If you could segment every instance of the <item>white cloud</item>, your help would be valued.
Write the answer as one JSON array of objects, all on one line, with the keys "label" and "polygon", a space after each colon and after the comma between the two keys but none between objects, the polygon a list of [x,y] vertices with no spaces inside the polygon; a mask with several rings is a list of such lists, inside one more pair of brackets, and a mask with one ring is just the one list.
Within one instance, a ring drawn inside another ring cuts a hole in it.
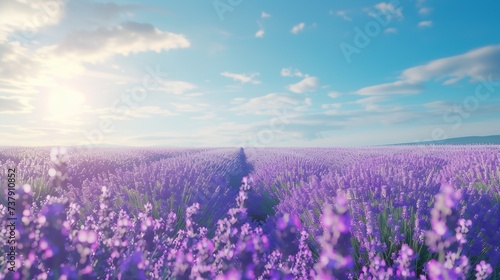
[{"label": "white cloud", "polygon": [[422,21],[418,23],[418,27],[430,27],[434,24],[433,23],[430,19],[429,21]]},{"label": "white cloud", "polygon": [[[255,33],[255,37],[260,38],[264,37],[265,31],[263,24],[259,21],[257,21],[257,22],[259,26],[259,30]],[[261,18],[263,19],[270,18],[271,16],[271,15],[265,12],[261,12]]]},{"label": "white cloud", "polygon": [[425,16],[429,15],[432,10],[432,9],[427,7],[423,7],[419,9],[419,14],[423,16]]},{"label": "white cloud", "polygon": [[246,84],[244,83],[260,84],[261,82],[257,80],[254,80],[254,77],[259,76],[259,73],[254,73],[249,75],[245,74],[240,74],[228,72],[223,72],[219,75],[233,79],[235,81],[242,82],[240,83]]},{"label": "white cloud", "polygon": [[493,45],[475,49],[466,53],[454,56],[438,59],[425,64],[404,70],[397,81],[363,88],[355,92],[361,95],[408,94],[419,93],[423,88],[422,84],[430,80],[441,81],[443,85],[448,85],[456,83],[465,78],[470,78],[471,82],[489,79],[496,80],[500,79],[500,45]]},{"label": "white cloud", "polygon": [[129,111],[127,111],[126,115],[133,118],[150,118],[153,116],[170,116],[174,115],[174,113],[168,110],[163,109],[157,106],[144,106],[133,109]]},{"label": "white cloud", "polygon": [[264,36],[265,32],[263,28],[260,29],[256,32],[255,37],[260,38],[262,38]]},{"label": "white cloud", "polygon": [[284,77],[292,77],[294,76],[299,77],[303,77],[303,75],[298,69],[288,68],[282,68],[280,74]]},{"label": "white cloud", "polygon": [[[388,98],[384,96],[372,96],[363,98],[350,102],[347,103],[351,104],[355,104],[360,105],[365,109],[361,110],[367,112],[379,113],[400,112],[404,111],[405,108],[401,106],[395,105],[381,105],[377,104],[388,100]],[[357,110],[353,110],[355,111],[346,111],[347,114],[349,112],[352,113],[360,112]]]},{"label": "white cloud", "polygon": [[290,32],[294,34],[298,34],[300,32],[304,29],[305,25],[302,21],[301,23],[298,24],[293,27]]},{"label": "white cloud", "polygon": [[343,18],[344,20],[348,21],[352,21],[352,17],[351,19],[348,15],[347,17],[347,12],[343,10],[339,10],[341,11],[337,11],[336,14],[336,15]]},{"label": "white cloud", "polygon": [[172,116],[176,114],[166,109],[163,109],[158,106],[141,106],[136,108],[117,109],[107,108],[96,109],[92,109],[88,112],[98,115],[99,118],[104,119],[116,120],[117,121],[130,120],[136,118],[142,119],[146,119],[151,118],[155,116]]},{"label": "white cloud", "polygon": [[442,115],[442,114],[451,108],[453,108],[455,103],[448,101],[440,100],[436,100],[438,101],[427,102],[429,103],[424,103],[423,106],[428,109],[429,109],[429,112],[440,114]]},{"label": "white cloud", "polygon": [[367,87],[360,89],[355,93],[362,95],[376,95],[397,94],[414,94],[418,93],[422,90],[422,86],[417,83],[412,83],[405,81],[395,81],[397,82],[388,83],[377,85]]},{"label": "white cloud", "polygon": [[231,102],[231,104],[238,104],[242,103],[248,99],[246,98],[238,97],[240,98],[234,98]]},{"label": "white cloud", "polygon": [[195,92],[191,93],[185,94],[185,96],[190,97],[199,97],[205,95],[205,93],[203,92]]},{"label": "white cloud", "polygon": [[260,38],[264,37],[265,32],[263,24],[259,21],[257,21],[258,25],[259,25],[259,29],[255,34],[255,36],[256,38]]},{"label": "white cloud", "polygon": [[216,55],[220,53],[224,53],[227,49],[228,50],[227,46],[224,44],[218,43],[212,42],[214,43],[210,43],[207,49],[208,53],[211,55]]},{"label": "white cloud", "polygon": [[200,112],[206,110],[209,106],[209,104],[203,103],[170,103],[171,105],[175,107],[175,111],[180,112],[189,113],[196,112]]},{"label": "white cloud", "polygon": [[374,7],[380,12],[384,14],[389,14],[394,16],[399,19],[403,19],[404,17],[402,12],[402,8],[396,8],[394,4],[386,3],[387,2],[383,2],[376,4]]},{"label": "white cloud", "polygon": [[304,107],[307,107],[309,101],[294,97],[287,94],[277,93],[270,93],[270,94],[263,96],[250,99],[246,102],[242,104],[231,109],[231,111],[235,111],[240,114],[263,115],[278,115],[283,112],[292,111],[302,111]]},{"label": "white cloud", "polygon": [[428,108],[441,108],[449,105],[451,104],[447,101],[441,100],[436,100],[438,101],[427,102],[429,103],[424,103],[424,106]]},{"label": "white cloud", "polygon": [[389,33],[387,34],[392,33],[397,33],[397,29],[393,27],[389,27],[391,28],[386,28],[384,31],[384,33]]},{"label": "white cloud", "polygon": [[87,62],[102,62],[115,55],[122,55],[126,56],[130,54],[151,51],[160,52],[172,49],[185,48],[190,47],[190,43],[184,35],[162,31],[149,24],[129,21],[116,26],[96,29],[91,31],[82,30],[74,31],[66,36],[60,44],[42,48],[39,54],[58,59]]},{"label": "white cloud", "polygon": [[[366,104],[365,107],[365,111],[369,112],[382,113],[399,113],[400,117],[402,115],[408,114],[410,112],[404,112],[404,108],[403,106],[393,105],[384,105],[370,104]],[[385,120],[389,122],[391,121],[389,120]]]},{"label": "white cloud", "polygon": [[7,87],[8,92],[32,92],[34,84],[38,84],[34,81],[38,75],[39,76],[42,64],[39,58],[28,48],[17,42],[5,42],[0,44],[0,82],[2,88]]},{"label": "white cloud", "polygon": [[57,24],[61,19],[65,10],[64,0],[42,1],[8,0],[10,1],[0,1],[0,42],[4,41],[10,34],[17,31],[21,31],[19,35],[20,42],[22,39],[31,40],[34,36],[41,28]]},{"label": "white cloud", "polygon": [[334,91],[332,91],[328,93],[328,96],[332,98],[337,98],[343,95],[342,94],[342,93]]},{"label": "white cloud", "polygon": [[280,74],[282,74],[280,75],[284,77],[288,77],[292,76],[290,68],[282,68]]},{"label": "white cloud", "polygon": [[317,90],[319,86],[319,80],[317,77],[307,76],[306,74],[306,77],[298,83],[290,85],[286,88],[291,91],[297,93],[313,92]]},{"label": "white cloud", "polygon": [[444,83],[449,84],[451,78],[453,82],[457,82],[462,79],[468,77],[475,81],[484,79],[490,75],[494,75],[496,79],[500,78],[500,45],[493,45],[475,49],[466,53],[450,57],[435,60],[426,64],[406,69],[401,76],[402,79],[412,82],[420,82],[427,81],[434,78],[439,80],[446,79]]},{"label": "white cloud", "polygon": [[322,104],[321,108],[324,109],[340,109],[341,107],[341,103],[333,103],[331,104]]},{"label": "white cloud", "polygon": [[[104,23],[116,18],[130,18],[134,16],[134,13],[140,10],[148,9],[149,7],[138,4],[117,4],[113,2],[80,1],[72,3],[68,8],[67,14],[71,16],[64,18],[72,23],[80,23],[78,26],[92,25],[99,22]],[[63,1],[68,2],[68,0]]]},{"label": "white cloud", "polygon": [[164,91],[168,93],[170,93],[178,95],[183,94],[186,92],[197,88],[197,86],[193,84],[183,81],[163,81],[161,85],[157,90]]},{"label": "white cloud", "polygon": [[421,16],[425,16],[429,15],[432,10],[432,8],[426,7],[424,7],[424,5],[426,1],[424,0],[419,0],[416,2],[416,6],[418,9],[418,11]]},{"label": "white cloud", "polygon": [[191,119],[196,120],[210,120],[215,118],[216,116],[217,115],[213,112],[212,112],[199,116],[195,116],[191,117]]},{"label": "white cloud", "polygon": [[21,97],[14,97],[0,96],[0,114],[18,114],[27,113],[31,112],[32,108],[32,107],[29,103],[28,99]]},{"label": "white cloud", "polygon": [[363,105],[365,106],[369,105],[373,105],[380,102],[388,100],[386,99],[388,98],[381,96],[372,96],[370,97],[362,98],[352,102],[352,103],[357,104]]}]

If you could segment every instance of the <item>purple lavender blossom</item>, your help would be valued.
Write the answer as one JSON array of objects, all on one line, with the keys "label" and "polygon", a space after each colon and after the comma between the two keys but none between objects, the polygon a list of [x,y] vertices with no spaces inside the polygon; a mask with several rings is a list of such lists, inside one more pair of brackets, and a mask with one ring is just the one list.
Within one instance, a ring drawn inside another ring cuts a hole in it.
[{"label": "purple lavender blossom", "polygon": [[[500,239],[499,198],[500,171],[498,147],[446,147],[440,152],[394,147],[347,149],[186,149],[92,150],[77,155],[71,150],[27,148],[0,149],[0,176],[7,167],[18,166],[20,179],[15,216],[19,221],[15,234],[19,259],[12,275],[6,269],[0,272],[1,279],[303,279],[485,279],[498,277]],[[1,205],[0,214],[6,217],[7,209]],[[0,241],[6,245],[5,234],[1,234]],[[0,264],[6,264],[5,256],[0,256]]]}]

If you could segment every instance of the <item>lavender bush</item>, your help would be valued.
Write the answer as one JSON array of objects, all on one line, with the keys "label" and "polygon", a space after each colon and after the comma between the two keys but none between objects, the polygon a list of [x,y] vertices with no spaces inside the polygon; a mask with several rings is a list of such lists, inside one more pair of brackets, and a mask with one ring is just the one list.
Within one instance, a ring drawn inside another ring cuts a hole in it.
[{"label": "lavender bush", "polygon": [[[7,168],[17,167],[19,174],[15,215],[19,222],[16,229],[17,253],[16,272],[9,272],[6,254],[0,257],[0,279],[500,279],[500,213],[499,209],[500,187],[500,150],[495,146],[445,147],[438,152],[399,147],[344,149],[188,149],[89,150],[84,153],[61,149],[49,150],[38,148],[0,148],[0,174],[3,179]],[[0,241],[6,252],[6,220],[2,218]],[[0,198],[0,216],[6,216],[5,195]]]}]

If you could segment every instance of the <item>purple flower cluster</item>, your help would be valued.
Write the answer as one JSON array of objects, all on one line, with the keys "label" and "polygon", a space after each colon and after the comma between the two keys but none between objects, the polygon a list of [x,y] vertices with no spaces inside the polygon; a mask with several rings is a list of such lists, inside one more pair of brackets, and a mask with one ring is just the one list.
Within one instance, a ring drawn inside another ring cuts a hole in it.
[{"label": "purple flower cluster", "polygon": [[[325,204],[332,203],[332,198],[341,195],[347,197],[352,220],[351,229],[357,272],[364,266],[369,266],[375,255],[381,255],[386,264],[393,264],[403,244],[407,244],[415,254],[415,272],[420,274],[424,273],[426,263],[435,257],[431,244],[426,241],[427,231],[444,233],[444,225],[451,230],[445,234],[452,235],[459,218],[471,221],[467,235],[477,237],[468,239],[462,246],[462,254],[469,256],[472,267],[484,258],[495,267],[499,265],[500,232],[496,229],[500,227],[498,186],[500,175],[500,156],[496,146],[455,147],[443,147],[439,152],[400,147],[356,148],[355,150],[366,157],[362,159],[351,156],[354,149],[319,149],[324,155],[314,154],[318,158],[319,171],[306,178],[296,171],[300,166],[281,171],[275,166],[268,169],[269,178],[256,180],[256,186],[268,192],[275,192],[267,183],[270,179],[278,177],[283,173],[295,176],[286,180],[294,182],[287,192],[278,190],[279,203],[275,206],[276,212],[294,213],[300,217],[305,229],[316,237],[311,242],[314,251],[318,251],[321,247],[318,241],[321,228],[319,209]],[[264,152],[260,150],[260,165],[265,166],[283,159],[285,163],[289,155],[281,155],[274,149],[269,149]],[[310,149],[295,149],[294,158],[300,158],[301,151],[307,159],[315,151]],[[447,195],[447,185],[459,189],[460,197]],[[433,203],[437,198],[439,204],[454,205],[448,209],[440,206],[433,211]],[[325,173],[325,159],[329,159],[332,163]],[[259,158],[259,149],[253,152],[252,158]],[[440,190],[443,185],[443,196],[436,197]],[[468,278],[473,274],[469,271]]]},{"label": "purple flower cluster", "polygon": [[[188,149],[90,150],[84,153],[61,149],[49,150],[34,148],[0,148],[0,177],[4,177],[5,170],[13,166],[20,170],[20,181],[27,184],[18,188],[16,216],[20,222],[16,228],[18,261],[15,274],[7,272],[5,255],[0,256],[0,279],[488,279],[500,277],[500,210],[500,154],[497,147],[444,147],[440,152],[397,147],[347,149],[225,149]],[[0,216],[6,216],[4,196],[0,200]],[[0,246],[6,246],[5,234],[0,235]],[[2,219],[2,232],[7,219]]]}]

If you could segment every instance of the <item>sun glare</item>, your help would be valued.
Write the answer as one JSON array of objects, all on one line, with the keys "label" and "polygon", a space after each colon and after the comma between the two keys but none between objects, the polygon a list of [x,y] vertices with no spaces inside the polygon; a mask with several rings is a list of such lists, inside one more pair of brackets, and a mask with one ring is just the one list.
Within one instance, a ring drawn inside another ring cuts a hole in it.
[{"label": "sun glare", "polygon": [[76,117],[83,112],[83,106],[85,102],[85,95],[80,92],[74,90],[66,89],[59,89],[51,92],[48,101],[48,113],[51,119],[55,121],[66,121],[70,118]]}]

